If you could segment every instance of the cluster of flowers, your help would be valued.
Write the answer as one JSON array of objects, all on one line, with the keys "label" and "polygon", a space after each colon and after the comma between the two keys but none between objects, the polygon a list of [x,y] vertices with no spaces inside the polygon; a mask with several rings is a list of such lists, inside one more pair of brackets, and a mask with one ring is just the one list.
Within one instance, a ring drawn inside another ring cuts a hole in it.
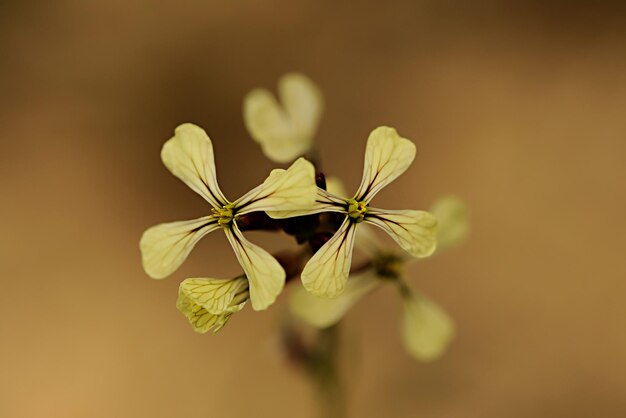
[{"label": "cluster of flowers", "polygon": [[[467,233],[465,207],[455,198],[441,199],[430,212],[415,210],[387,210],[371,207],[370,203],[378,192],[407,170],[416,155],[415,145],[389,127],[378,127],[371,132],[367,141],[362,182],[353,197],[348,198],[337,179],[326,179],[305,156],[309,155],[323,106],[322,95],[314,84],[302,74],[288,74],[279,81],[279,102],[265,89],[252,90],[244,99],[244,120],[248,130],[268,158],[279,163],[291,163],[288,169],[274,169],[264,182],[238,199],[231,201],[226,198],[217,183],[212,142],[204,130],[192,124],[184,124],[176,128],[174,136],[164,144],[161,153],[162,161],[169,170],[208,202],[211,207],[209,214],[198,219],[159,224],[145,231],[140,242],[144,270],[152,278],[161,279],[170,275],[181,265],[199,240],[212,231],[223,229],[243,270],[242,275],[232,279],[187,278],[180,285],[177,306],[197,332],[219,331],[234,313],[240,311],[249,300],[254,310],[264,310],[274,303],[289,278],[285,270],[293,269],[260,247],[248,241],[242,233],[243,225],[249,226],[256,219],[295,236],[299,243],[307,244],[307,251],[299,252],[307,261],[300,273],[302,285],[292,293],[289,305],[295,315],[314,326],[322,328],[336,324],[356,302],[384,282],[396,284],[404,304],[403,339],[410,354],[422,360],[433,360],[444,350],[454,333],[453,322],[437,305],[410,289],[402,278],[402,267],[409,259],[427,257],[434,253],[439,240],[439,249],[458,243]],[[375,225],[391,236],[405,252],[383,249],[367,225]],[[369,261],[350,275],[354,243],[369,256]]]}]

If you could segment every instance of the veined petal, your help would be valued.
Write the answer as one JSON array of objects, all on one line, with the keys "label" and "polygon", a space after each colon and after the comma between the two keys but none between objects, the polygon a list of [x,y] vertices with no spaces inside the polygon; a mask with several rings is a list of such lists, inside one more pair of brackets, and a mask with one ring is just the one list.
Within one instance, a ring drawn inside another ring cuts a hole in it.
[{"label": "veined petal", "polygon": [[346,284],[344,293],[335,298],[321,298],[313,295],[307,291],[302,287],[296,288],[289,300],[289,305],[290,309],[293,314],[314,327],[321,328],[325,328],[333,325],[340,321],[343,317],[359,300],[378,286],[380,282],[372,269],[368,271],[360,274],[350,276]]},{"label": "veined petal", "polygon": [[279,169],[273,170],[264,182],[234,202],[236,213],[240,215],[256,211],[271,211],[275,210],[286,211],[309,210],[315,202],[317,187],[315,183],[315,170],[312,164],[304,158],[298,158],[287,170]]},{"label": "veined petal", "polygon": [[373,224],[384,230],[406,251],[411,255],[419,258],[426,257],[432,254],[436,248],[437,220],[429,213],[424,211],[410,210],[385,210],[370,208],[365,217],[365,222]]},{"label": "veined petal", "polygon": [[140,248],[142,255],[142,261],[144,269],[149,276],[155,279],[163,279],[172,273],[182,264],[198,241],[207,234],[219,227],[214,218],[207,216],[193,220],[181,221],[160,224],[147,229],[143,234],[140,241]]},{"label": "veined petal", "polygon": [[335,235],[317,251],[307,263],[301,275],[302,283],[307,290],[316,296],[333,298],[338,296],[343,292],[347,280],[351,264],[352,254],[356,224],[346,218]]},{"label": "veined petal", "polygon": [[281,292],[284,286],[286,275],[284,270],[277,260],[266,251],[260,247],[253,244],[246,239],[238,228],[234,221],[231,228],[225,229],[226,235],[234,250],[238,260],[244,271],[249,283],[249,289],[253,310],[263,310],[273,304],[277,297]]},{"label": "veined petal", "polygon": [[363,175],[361,184],[355,196],[355,200],[369,202],[381,189],[398,177],[408,168],[414,159],[416,152],[416,147],[412,142],[399,136],[395,129],[383,126],[375,129],[370,133],[367,144],[366,149]]},{"label": "veined petal", "polygon": [[417,359],[423,361],[432,361],[441,356],[454,336],[455,332],[455,327],[451,318],[436,304],[430,300],[422,296],[411,294],[403,296],[403,310],[402,333],[403,340],[406,350]]},{"label": "veined petal", "polygon": [[346,201],[318,187],[316,189],[316,195],[314,203],[307,209],[287,210],[271,210],[265,211],[269,216],[276,219],[290,218],[292,217],[309,215],[324,212],[345,212]]},{"label": "veined petal", "polygon": [[[231,280],[201,279],[188,279],[182,282],[179,288],[179,295],[176,305],[178,310],[182,312],[187,318],[195,331],[201,333],[205,333],[212,329],[215,334],[226,324],[232,314],[242,309],[246,302],[245,290],[241,293],[237,293],[237,288],[247,287],[246,279],[239,278]],[[215,291],[211,290],[205,291],[207,285],[210,288],[219,287],[223,289],[225,285],[231,290],[222,295],[220,295],[215,299],[206,296],[212,294],[220,294],[219,290]],[[223,312],[210,312],[207,308],[217,308],[222,302],[214,303],[215,300],[225,301],[229,299],[228,304]],[[220,286],[208,284],[200,284],[205,281],[208,282],[225,282]],[[229,296],[235,291],[233,298]]]},{"label": "veined petal", "polygon": [[211,140],[203,129],[190,123],[186,123],[177,127],[174,136],[164,144],[161,153],[161,157],[164,164],[169,170],[214,207],[220,207],[228,203],[228,202],[217,184],[213,149]]},{"label": "veined petal", "polygon": [[264,89],[256,89],[247,94],[244,100],[243,108],[244,122],[251,136],[260,144],[265,155],[274,161],[281,163],[287,163],[309,151],[323,106],[321,94],[314,84],[304,76],[299,74],[288,74],[279,81],[279,94],[285,108],[279,104],[271,93]]},{"label": "veined petal", "polygon": [[248,299],[248,281],[244,275],[234,279],[193,278],[185,279],[180,285],[179,292],[196,304],[200,305],[210,313],[215,314],[222,314],[226,312],[236,312],[242,309]]},{"label": "veined petal", "polygon": [[432,207],[430,211],[438,221],[437,244],[437,249],[439,250],[455,246],[461,243],[467,236],[469,232],[469,218],[467,206],[462,200],[454,196],[447,196],[437,200]]}]

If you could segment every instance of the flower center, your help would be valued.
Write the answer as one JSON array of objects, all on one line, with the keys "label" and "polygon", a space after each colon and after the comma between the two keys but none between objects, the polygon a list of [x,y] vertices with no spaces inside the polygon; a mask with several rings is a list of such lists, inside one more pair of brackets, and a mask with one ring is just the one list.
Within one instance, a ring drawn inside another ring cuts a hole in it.
[{"label": "flower center", "polygon": [[211,211],[212,212],[211,216],[216,219],[219,226],[224,227],[228,226],[232,222],[234,217],[233,210],[233,206],[231,203],[220,208],[212,208]]},{"label": "flower center", "polygon": [[367,213],[367,203],[363,201],[357,201],[354,199],[350,199],[346,201],[348,205],[347,209],[348,215],[353,221],[358,223],[363,221],[366,213]]}]

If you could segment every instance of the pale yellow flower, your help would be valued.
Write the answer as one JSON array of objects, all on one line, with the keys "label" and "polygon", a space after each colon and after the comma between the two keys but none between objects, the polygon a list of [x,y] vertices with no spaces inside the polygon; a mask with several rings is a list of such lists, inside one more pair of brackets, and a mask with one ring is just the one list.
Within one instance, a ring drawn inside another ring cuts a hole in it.
[{"label": "pale yellow flower", "polygon": [[288,170],[275,169],[263,183],[233,202],[227,200],[217,184],[212,143],[205,131],[192,124],[184,124],[175,129],[175,135],[164,144],[161,153],[162,162],[171,172],[207,201],[211,206],[210,214],[197,219],[159,224],[145,231],[140,242],[144,270],[151,278],[162,279],[171,274],[182,264],[198,241],[213,230],[222,229],[230,242],[249,282],[249,291],[253,309],[263,310],[273,303],[283,288],[285,280],[285,272],[276,259],[263,249],[249,242],[237,227],[237,217],[252,212],[282,209],[299,210],[312,206],[315,194],[314,167],[304,159],[297,159]]},{"label": "pale yellow flower", "polygon": [[[344,293],[335,298],[322,298],[314,296],[302,287],[295,288],[289,297],[289,307],[291,312],[300,319],[317,328],[327,328],[339,322],[353,306],[384,283],[396,283],[402,300],[403,312],[401,332],[406,351],[420,361],[430,361],[439,357],[445,350],[454,336],[455,328],[453,321],[438,305],[424,296],[411,291],[403,281],[403,270],[406,263],[415,260],[402,253],[390,251],[381,247],[380,242],[371,229],[366,225],[361,227],[355,245],[371,257],[373,266],[359,273],[351,274],[346,284]],[[457,245],[466,237],[469,226],[466,205],[458,198],[449,196],[438,199],[432,207],[431,212],[438,217],[437,239],[438,243],[437,251]],[[343,185],[337,178],[329,177],[327,181],[327,191],[340,196],[345,196]]]},{"label": "pale yellow flower", "polygon": [[243,113],[245,125],[253,139],[260,144],[265,155],[272,160],[279,163],[286,163],[306,154],[310,149],[323,108],[323,98],[321,93],[312,81],[302,74],[296,73],[285,74],[279,81],[278,88],[279,103],[269,91],[264,89],[257,89],[253,90],[245,96],[243,104]]},{"label": "pale yellow flower", "polygon": [[335,297],[343,292],[349,273],[356,229],[361,222],[372,224],[384,230],[407,252],[414,257],[426,257],[432,254],[436,247],[436,220],[429,212],[413,210],[386,210],[373,208],[369,206],[372,199],[379,191],[403,173],[412,163],[416,152],[414,144],[408,140],[399,136],[395,129],[388,127],[380,127],[372,130],[367,142],[362,182],[353,198],[347,199],[318,188],[318,195],[314,207],[308,210],[282,211],[277,213],[267,212],[273,216],[293,216],[330,211],[346,214],[343,222],[336,233],[313,255],[302,272],[302,283],[307,290],[318,296]]},{"label": "pale yellow flower", "polygon": [[201,333],[205,333],[211,330],[216,333],[224,326],[232,314],[241,310],[249,298],[249,286],[247,278],[243,276],[231,280],[204,278],[190,278],[185,280],[180,284],[178,300],[176,306],[187,318],[195,331]]}]

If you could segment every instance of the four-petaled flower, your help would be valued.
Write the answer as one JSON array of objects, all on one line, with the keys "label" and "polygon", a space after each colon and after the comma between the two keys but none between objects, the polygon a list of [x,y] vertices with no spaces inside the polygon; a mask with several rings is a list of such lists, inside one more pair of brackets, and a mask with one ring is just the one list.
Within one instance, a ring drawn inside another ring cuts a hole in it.
[{"label": "four-petaled flower", "polygon": [[[145,230],[140,242],[143,265],[148,275],[156,279],[164,278],[172,273],[181,265],[197,242],[207,234],[217,229],[224,231],[249,282],[249,294],[253,309],[262,310],[271,305],[282,290],[285,282],[285,272],[276,259],[267,252],[244,238],[237,224],[238,216],[257,211],[269,211],[279,209],[303,210],[311,207],[315,198],[315,170],[311,163],[302,158],[295,161],[287,170],[274,169],[263,183],[233,202],[227,200],[217,184],[212,143],[205,131],[192,124],[184,124],[176,128],[174,137],[167,141],[162,148],[161,157],[164,164],[172,173],[205,199],[212,207],[210,214],[198,219],[160,224]],[[282,217],[277,214],[273,217]]]},{"label": "four-petaled flower", "polygon": [[[385,283],[395,284],[401,297],[403,310],[401,333],[403,342],[408,353],[417,359],[423,361],[432,361],[439,357],[445,350],[454,336],[455,330],[453,320],[434,302],[410,289],[404,281],[403,269],[406,263],[415,260],[402,253],[382,248],[371,230],[362,226],[355,245],[369,255],[372,261],[372,266],[364,271],[351,274],[343,293],[336,298],[320,298],[312,295],[302,287],[295,289],[289,300],[289,306],[292,313],[307,323],[318,328],[327,328],[339,322],[352,307],[368,294],[379,288]],[[437,200],[430,211],[438,220],[437,240],[438,244],[437,251],[457,245],[466,237],[469,226],[467,209],[464,203],[456,197],[449,196]],[[327,182],[329,191],[337,190],[336,194],[341,194],[341,185],[331,178]]]},{"label": "four-petaled flower", "polygon": [[301,276],[304,287],[316,296],[327,297],[335,297],[343,292],[349,273],[356,229],[360,222],[370,223],[384,230],[406,251],[414,257],[425,257],[431,255],[436,247],[436,219],[427,212],[415,210],[385,210],[373,208],[369,206],[372,199],[379,191],[403,173],[412,163],[416,152],[415,145],[410,141],[399,136],[395,129],[388,127],[380,127],[373,130],[369,136],[366,148],[364,168],[362,181],[354,197],[350,199],[343,198],[319,188],[316,202],[313,208],[305,211],[283,211],[278,213],[268,212],[271,216],[292,216],[331,211],[345,214],[344,220],[336,233],[313,255],[305,267]]}]

